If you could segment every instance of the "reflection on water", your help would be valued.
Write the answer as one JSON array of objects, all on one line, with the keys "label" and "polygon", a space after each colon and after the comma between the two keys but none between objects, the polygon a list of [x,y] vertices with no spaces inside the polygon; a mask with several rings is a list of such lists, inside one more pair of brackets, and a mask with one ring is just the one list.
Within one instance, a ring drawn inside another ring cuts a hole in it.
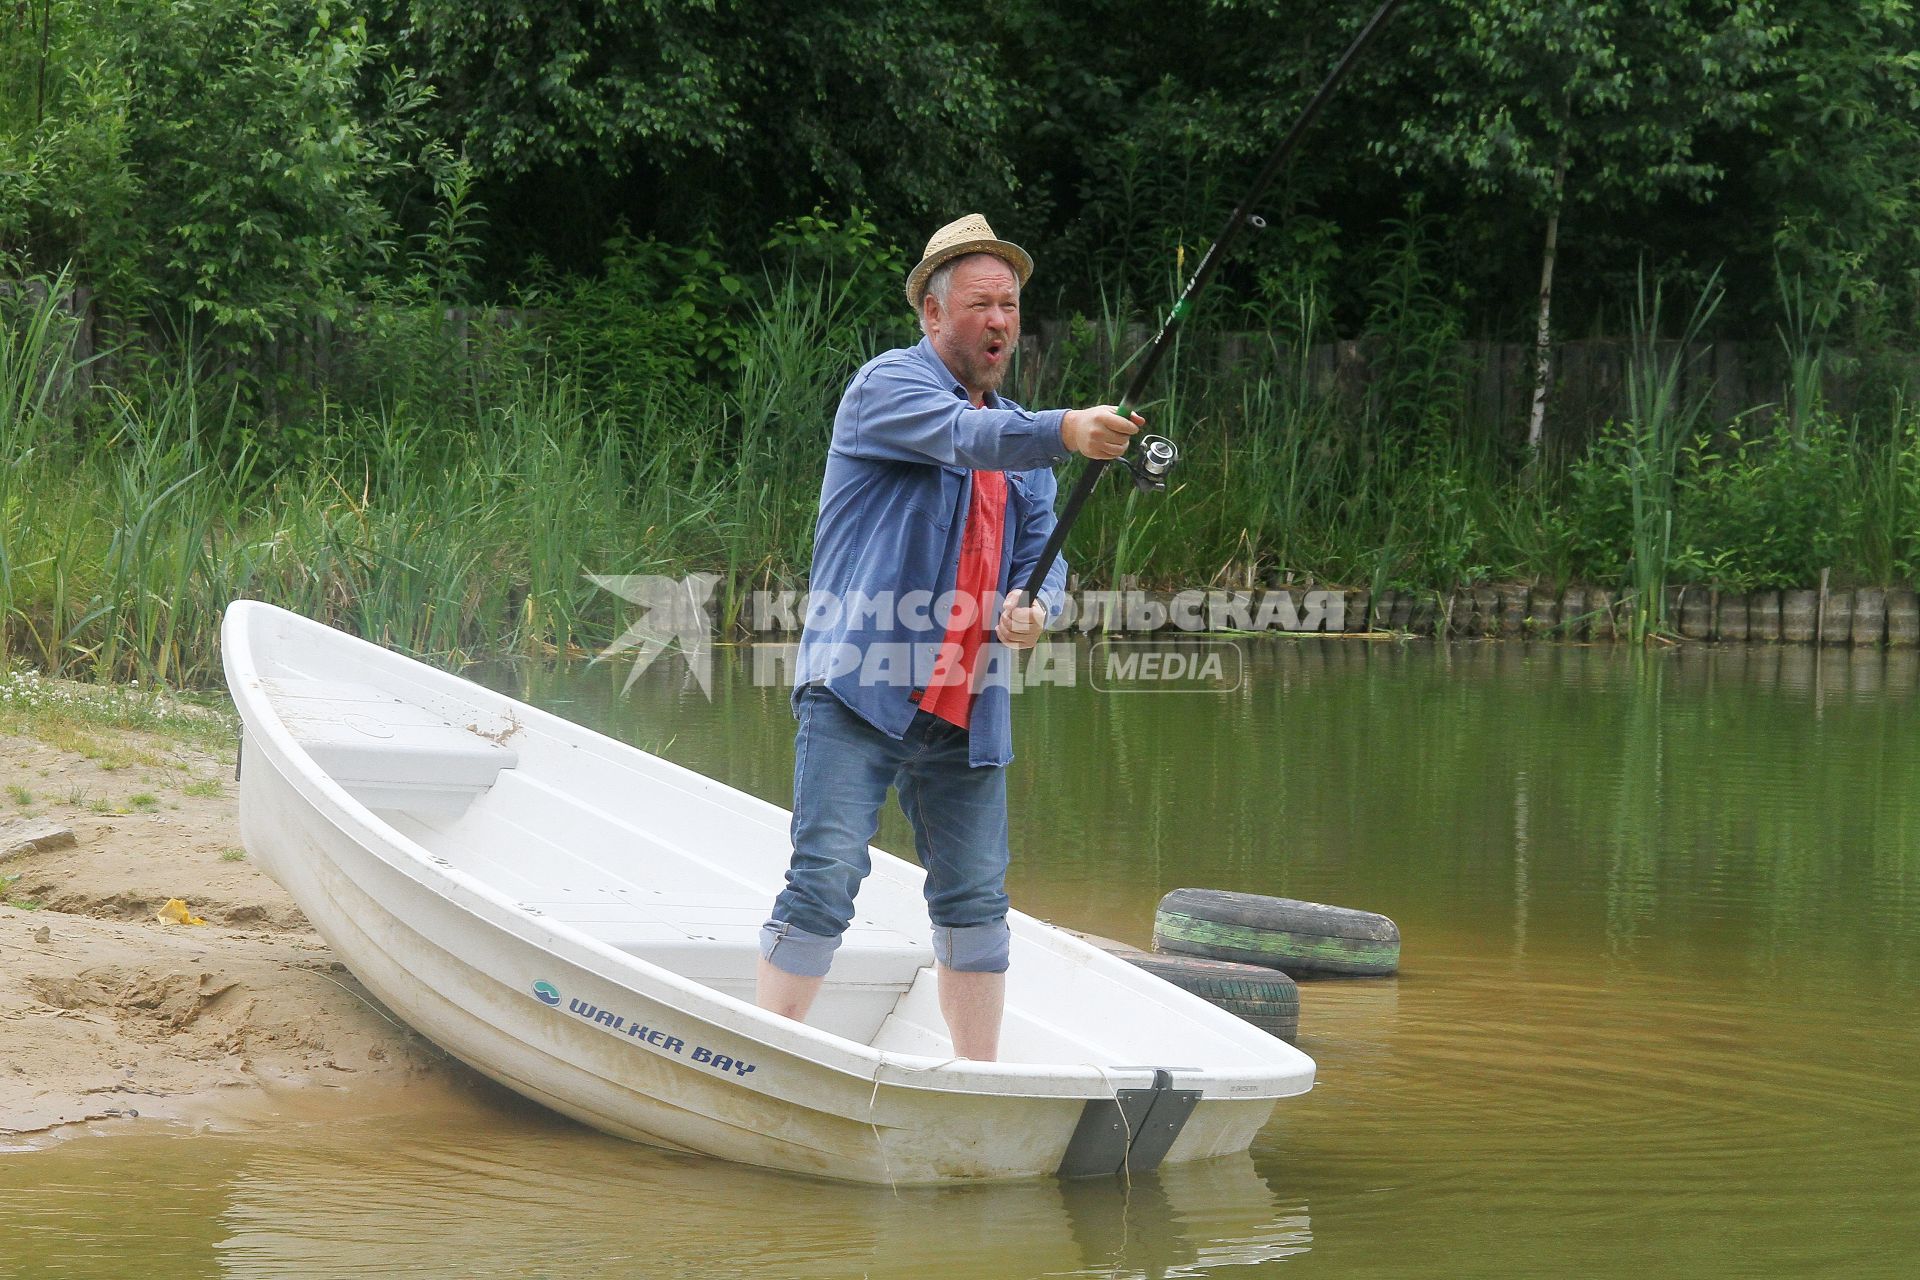
[{"label": "reflection on water", "polygon": [[[114,1143],[115,1162],[142,1172],[135,1199],[102,1185],[97,1144],[78,1143],[41,1153],[33,1190],[0,1181],[0,1204],[19,1199],[0,1270],[19,1275],[99,1277],[139,1257],[144,1275],[218,1274],[231,1277],[532,1276],[949,1277],[986,1280],[1015,1276],[1177,1277],[1269,1263],[1303,1252],[1310,1242],[1305,1210],[1281,1205],[1245,1155],[1121,1181],[1033,1182],[952,1189],[876,1189],[772,1174],[623,1144],[499,1099],[490,1123],[356,1122],[248,1137],[134,1137]],[[113,1225],[107,1230],[74,1231],[79,1222]]]},{"label": "reflection on water", "polygon": [[[75,1142],[0,1162],[0,1274],[597,1276],[1193,1276],[1316,1270],[1328,1275],[1910,1275],[1920,1239],[1920,655],[1767,647],[1637,654],[1605,647],[1249,642],[1244,684],[1232,693],[1149,698],[1052,687],[1021,694],[1013,774],[1016,904],[1056,921],[1144,944],[1158,897],[1184,884],[1288,895],[1385,911],[1402,926],[1404,969],[1397,979],[1304,985],[1301,1044],[1320,1064],[1315,1092],[1281,1107],[1245,1157],[1134,1180],[895,1192],[781,1177],[617,1143],[486,1093],[458,1113],[210,1138],[140,1137]],[[738,653],[717,663],[711,703],[665,658],[623,698],[624,668],[489,672],[497,684],[781,804],[787,797],[792,729],[783,689],[755,688]],[[910,851],[905,825],[890,817],[879,843]]]}]

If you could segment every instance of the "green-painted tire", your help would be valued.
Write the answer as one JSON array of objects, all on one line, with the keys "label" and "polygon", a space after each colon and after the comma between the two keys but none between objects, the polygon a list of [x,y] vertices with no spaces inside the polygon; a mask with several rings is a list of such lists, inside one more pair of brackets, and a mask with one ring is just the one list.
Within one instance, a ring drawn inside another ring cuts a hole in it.
[{"label": "green-painted tire", "polygon": [[1165,895],[1156,912],[1153,944],[1157,951],[1267,967],[1295,976],[1312,975],[1385,976],[1398,971],[1400,933],[1392,920],[1375,913],[1288,899],[1218,890],[1182,888]]},{"label": "green-painted tire", "polygon": [[1289,976],[1266,967],[1191,957],[1128,950],[1113,953],[1128,962],[1218,1006],[1282,1040],[1293,1043],[1298,1035],[1299,1011],[1299,989]]}]

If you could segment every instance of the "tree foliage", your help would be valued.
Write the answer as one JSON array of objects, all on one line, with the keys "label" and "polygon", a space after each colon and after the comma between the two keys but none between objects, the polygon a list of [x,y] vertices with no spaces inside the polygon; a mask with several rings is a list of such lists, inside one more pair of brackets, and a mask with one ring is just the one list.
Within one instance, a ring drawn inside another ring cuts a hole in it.
[{"label": "tree foliage", "polygon": [[1906,0],[1796,0],[1792,35],[1773,79],[1770,108],[1764,120],[1765,151],[1754,168],[1755,203],[1770,211],[1771,242],[1787,272],[1813,285],[1823,323],[1849,316],[1861,338],[1883,341],[1904,338],[1920,323],[1920,29]]},{"label": "tree foliage", "polygon": [[386,49],[370,38],[365,20],[319,0],[108,0],[82,7],[37,0],[35,15],[7,43],[8,94],[0,143],[10,177],[0,237],[31,268],[71,263],[121,312],[136,312],[148,304],[238,342],[274,336],[301,318],[334,317],[388,261],[397,235],[396,188],[452,159],[420,131],[422,88],[408,72],[389,68]]},{"label": "tree foliage", "polygon": [[1767,98],[1759,83],[1771,70],[1785,33],[1771,0],[1657,0],[1628,7],[1581,0],[1431,0],[1406,13],[1408,37],[1403,68],[1426,86],[1424,108],[1407,114],[1398,133],[1375,144],[1400,176],[1430,180],[1436,169],[1451,170],[1476,194],[1498,194],[1544,210],[1555,198],[1554,172],[1563,159],[1568,169],[1567,198],[1577,203],[1646,204],[1672,189],[1694,198],[1710,197],[1725,167],[1697,144],[1710,130],[1752,128]]},{"label": "tree foliage", "polygon": [[[749,262],[773,227],[821,208],[864,211],[882,242],[912,251],[936,224],[975,207],[1040,254],[1039,295],[1048,308],[1154,307],[1206,242],[1373,5],[1264,0],[1092,0],[1072,7],[1017,0],[971,12],[918,0],[829,0],[799,7],[762,0],[562,0],[534,8],[505,0],[400,0],[362,12],[312,0],[21,0],[0,17],[0,249],[26,270],[66,264],[109,299],[257,338],[342,309],[407,269],[395,249],[425,227],[461,153],[471,165],[470,207],[483,209],[475,287],[506,299],[541,258],[565,271],[600,274],[621,234]],[[1209,306],[1223,321],[1288,326],[1303,294],[1342,333],[1370,324],[1372,265],[1418,208],[1432,272],[1469,331],[1509,337],[1526,332],[1553,172],[1564,153],[1571,210],[1554,310],[1576,328],[1615,321],[1637,262],[1704,273],[1724,262],[1733,291],[1719,323],[1768,332],[1774,259],[1811,282],[1825,322],[1892,344],[1920,318],[1920,65],[1909,0],[1423,1],[1401,9],[1262,207],[1269,229],[1244,239]]]},{"label": "tree foliage", "polygon": [[[531,8],[514,0],[409,0],[395,37],[409,61],[439,92],[434,118],[445,135],[468,150],[485,172],[508,178],[577,165],[613,178],[639,171],[662,187],[660,204],[671,210],[765,208],[761,229],[822,197],[924,213],[960,190],[1005,191],[1014,177],[998,144],[1008,125],[1008,97],[996,86],[994,57],[975,16],[926,0],[842,0],[798,6],[758,0],[722,4],[714,0],[572,0]],[[688,172],[701,175],[704,190],[676,190]]]}]

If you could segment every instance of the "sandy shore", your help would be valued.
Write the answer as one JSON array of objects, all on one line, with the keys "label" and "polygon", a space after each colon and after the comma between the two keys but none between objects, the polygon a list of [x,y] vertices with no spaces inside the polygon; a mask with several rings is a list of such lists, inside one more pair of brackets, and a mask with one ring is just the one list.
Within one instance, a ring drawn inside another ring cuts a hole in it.
[{"label": "sandy shore", "polygon": [[[152,735],[114,732],[112,751],[0,735],[0,902],[0,1012],[0,1140],[60,1132],[62,1126],[135,1117],[201,1120],[258,1111],[263,1100],[302,1094],[318,1104],[358,1090],[369,1104],[467,1073],[378,1007],[338,962],[281,888],[253,866],[240,847],[231,760]],[[71,845],[4,853],[26,824],[70,829]],[[155,917],[175,897],[207,923],[192,926]]]}]

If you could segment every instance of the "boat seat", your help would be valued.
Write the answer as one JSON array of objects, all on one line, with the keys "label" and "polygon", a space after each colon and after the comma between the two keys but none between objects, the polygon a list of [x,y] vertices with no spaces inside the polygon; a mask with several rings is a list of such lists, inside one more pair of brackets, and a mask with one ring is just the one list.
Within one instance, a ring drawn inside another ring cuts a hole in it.
[{"label": "boat seat", "polygon": [[395,810],[459,811],[494,784],[501,771],[518,766],[516,751],[471,726],[460,727],[434,710],[402,700],[370,685],[308,679],[266,678],[261,685],[285,727],[327,775],[369,808]]},{"label": "boat seat", "polygon": [[[751,896],[655,891],[637,887],[583,891],[521,904],[630,955],[751,1003],[759,952],[759,933],[772,901],[772,892]],[[935,963],[931,945],[870,919],[856,917],[834,958],[832,969],[807,1022],[864,1043],[871,1037],[923,970]]]}]

